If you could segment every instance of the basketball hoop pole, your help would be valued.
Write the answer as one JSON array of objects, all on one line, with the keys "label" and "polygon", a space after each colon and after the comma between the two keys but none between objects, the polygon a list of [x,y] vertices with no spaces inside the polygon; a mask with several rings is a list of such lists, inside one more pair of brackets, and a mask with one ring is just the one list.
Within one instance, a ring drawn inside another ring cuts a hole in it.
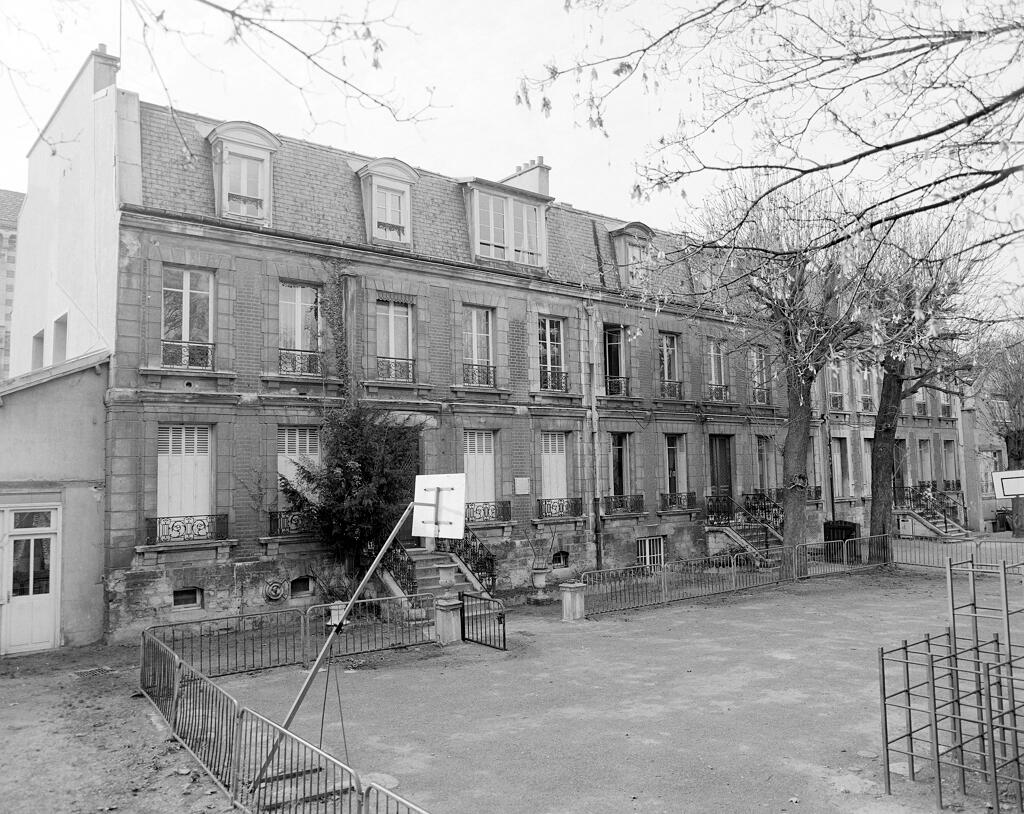
[{"label": "basketball hoop pole", "polygon": [[[375,558],[347,604],[340,618],[331,631],[291,707],[281,725],[286,731],[293,721],[303,701],[311,687],[323,663],[329,655],[334,639],[340,632],[352,609],[398,534],[401,527],[412,511],[415,504],[415,501],[409,503]],[[284,734],[279,734],[251,785],[253,789],[259,784],[274,757]]]}]

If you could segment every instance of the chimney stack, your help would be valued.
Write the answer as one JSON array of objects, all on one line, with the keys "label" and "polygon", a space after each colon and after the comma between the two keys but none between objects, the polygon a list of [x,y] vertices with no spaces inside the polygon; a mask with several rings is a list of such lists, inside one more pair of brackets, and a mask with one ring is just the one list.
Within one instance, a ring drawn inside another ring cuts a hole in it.
[{"label": "chimney stack", "polygon": [[544,156],[537,156],[537,158],[516,166],[515,172],[500,182],[525,190],[549,196],[549,179],[550,167],[544,163]]}]

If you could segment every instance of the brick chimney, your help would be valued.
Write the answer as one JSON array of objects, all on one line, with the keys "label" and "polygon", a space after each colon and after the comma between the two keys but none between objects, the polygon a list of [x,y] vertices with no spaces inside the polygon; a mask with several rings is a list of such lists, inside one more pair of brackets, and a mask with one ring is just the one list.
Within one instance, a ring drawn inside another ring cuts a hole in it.
[{"label": "brick chimney", "polygon": [[505,178],[501,182],[521,189],[549,196],[549,180],[550,166],[544,164],[544,156],[537,156],[536,160],[531,160],[524,164],[517,166],[513,174]]},{"label": "brick chimney", "polygon": [[107,53],[107,45],[101,42],[93,52],[89,55],[92,62],[93,80],[93,91],[97,92],[116,83],[116,76],[119,65],[119,59]]}]

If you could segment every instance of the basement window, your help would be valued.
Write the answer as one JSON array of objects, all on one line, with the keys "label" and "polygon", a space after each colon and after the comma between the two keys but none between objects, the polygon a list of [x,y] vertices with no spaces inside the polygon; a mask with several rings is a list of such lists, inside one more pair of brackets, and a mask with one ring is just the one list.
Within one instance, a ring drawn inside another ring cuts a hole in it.
[{"label": "basement window", "polygon": [[203,590],[197,587],[189,587],[187,588],[173,590],[173,607],[178,609],[203,608]]},{"label": "basement window", "polygon": [[552,557],[552,566],[555,568],[564,568],[569,566],[569,554],[565,551],[557,551]]},{"label": "basement window", "polygon": [[312,594],[312,579],[308,576],[300,576],[290,581],[290,594],[292,597],[301,596],[307,596]]}]

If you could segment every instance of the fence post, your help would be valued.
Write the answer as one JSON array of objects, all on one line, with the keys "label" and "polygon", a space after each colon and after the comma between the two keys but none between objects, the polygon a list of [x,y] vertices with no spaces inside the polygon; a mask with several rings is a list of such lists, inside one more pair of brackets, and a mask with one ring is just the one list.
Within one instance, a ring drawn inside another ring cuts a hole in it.
[{"label": "fence post", "polygon": [[237,700],[235,700],[235,717],[231,759],[230,782],[228,787],[232,801],[241,803],[241,784],[240,779],[242,742],[242,725],[244,708],[240,708]]},{"label": "fence post", "polygon": [[463,625],[464,604],[462,598],[450,597],[444,597],[435,601],[435,630],[437,634],[439,644],[446,645],[462,641],[463,635],[462,629]]},{"label": "fence post", "polygon": [[665,565],[663,562],[660,566],[660,579],[661,601],[662,604],[667,604],[667,596],[666,573]]},{"label": "fence post", "polygon": [[737,555],[733,554],[730,559],[731,567],[731,578],[732,590],[734,591],[738,590],[737,561]]},{"label": "fence post", "polygon": [[301,643],[301,659],[303,668],[308,668],[309,638],[309,607],[301,615],[300,627]]},{"label": "fence post", "polygon": [[183,672],[183,663],[181,658],[175,653],[175,671],[171,695],[171,701],[169,709],[168,722],[171,728],[172,735],[177,733],[177,724],[176,720],[180,689],[182,670]]}]

